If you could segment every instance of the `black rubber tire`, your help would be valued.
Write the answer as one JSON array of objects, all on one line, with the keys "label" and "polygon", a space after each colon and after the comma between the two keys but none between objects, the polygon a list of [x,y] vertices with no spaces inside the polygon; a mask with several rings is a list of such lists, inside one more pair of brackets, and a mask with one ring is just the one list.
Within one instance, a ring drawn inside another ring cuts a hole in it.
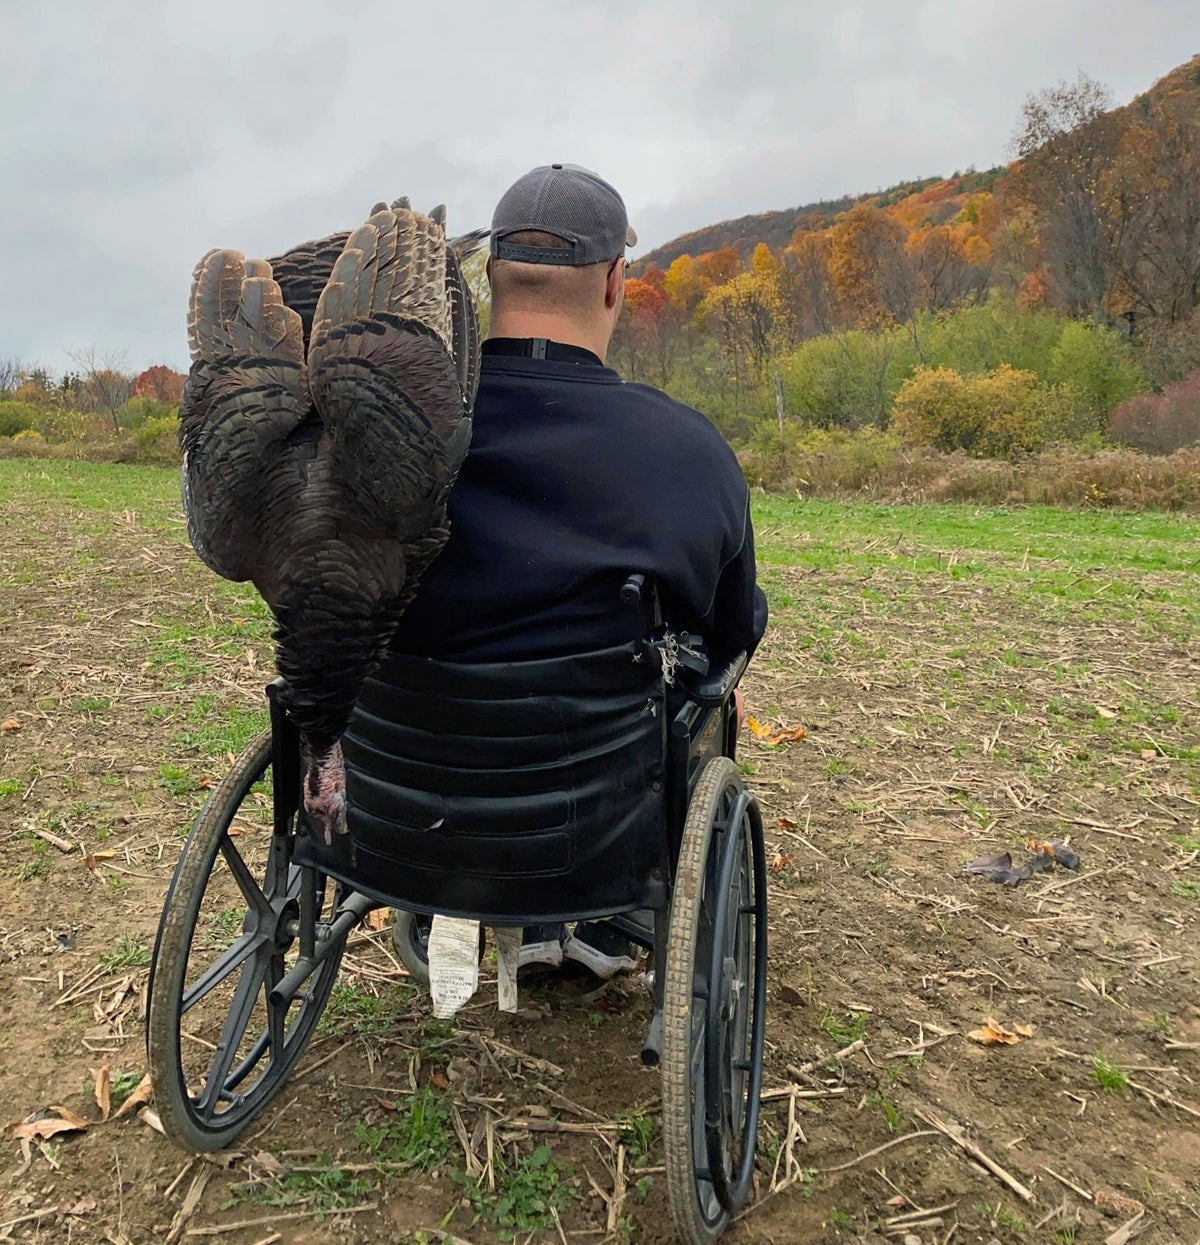
[{"label": "black rubber tire", "polygon": [[394,921],[392,934],[394,949],[413,980],[426,987],[429,987],[430,975],[426,946],[428,934],[427,928],[424,941],[420,935],[419,920],[429,920],[425,914],[417,914],[401,909],[393,909]]},{"label": "black rubber tire", "polygon": [[686,1245],[712,1245],[729,1225],[729,1214],[721,1205],[711,1183],[698,1174],[697,1151],[703,1149],[705,1103],[695,1064],[703,1061],[703,1042],[698,1042],[695,1028],[697,963],[706,964],[710,948],[699,946],[704,885],[720,854],[714,841],[714,823],[720,819],[723,804],[735,799],[744,788],[736,765],[729,757],[715,757],[706,764],[697,781],[688,808],[674,880],[667,947],[662,1048],[663,1138],[668,1197],[675,1226]]},{"label": "black rubber tire", "polygon": [[[182,1053],[182,1004],[193,941],[205,894],[219,853],[238,852],[235,841],[227,833],[253,786],[267,774],[272,759],[272,737],[268,730],[247,747],[209,797],[197,817],[180,856],[163,909],[152,961],[148,1000],[147,1053],[158,1113],[167,1136],[184,1150],[209,1153],[229,1145],[280,1090],[309,1041],[334,984],[345,943],[345,935],[315,969],[296,1008],[284,1016],[281,1050],[273,1055],[267,1046],[237,1082],[250,1088],[236,1094],[224,1110],[201,1111],[188,1088]],[[278,968],[261,968],[262,954],[244,956],[223,980],[237,980],[249,999],[263,1000],[264,986]],[[287,896],[298,893],[301,870],[287,862]],[[248,1009],[246,1021],[233,1044],[235,1056],[254,1021]],[[221,961],[246,934],[250,919],[249,901],[243,931],[213,963]],[[243,1063],[225,1073],[226,1078],[236,1075],[248,1060],[243,1055]],[[260,1075],[253,1075],[264,1059],[269,1061]],[[253,976],[262,973],[252,996]]]}]

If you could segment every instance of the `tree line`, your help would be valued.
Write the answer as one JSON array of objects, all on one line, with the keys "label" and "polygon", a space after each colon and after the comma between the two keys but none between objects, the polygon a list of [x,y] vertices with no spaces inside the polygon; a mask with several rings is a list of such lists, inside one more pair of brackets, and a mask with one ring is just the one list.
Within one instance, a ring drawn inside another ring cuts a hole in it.
[{"label": "tree line", "polygon": [[[1015,162],[1007,168],[932,180],[860,201],[834,219],[802,225],[782,249],[759,244],[745,262],[735,246],[676,258],[665,268],[650,267],[629,281],[612,357],[626,376],[658,385],[701,408],[736,442],[794,422],[817,427],[888,427],[900,402],[904,435],[975,453],[1003,452],[1062,436],[1078,439],[1109,434],[1112,411],[1134,395],[1182,382],[1200,366],[1200,171],[1199,57],[1127,109],[1112,110],[1109,90],[1085,75],[1028,97],[1013,140]],[[980,432],[989,405],[1008,432]],[[1178,435],[1200,440],[1200,416]]]}]

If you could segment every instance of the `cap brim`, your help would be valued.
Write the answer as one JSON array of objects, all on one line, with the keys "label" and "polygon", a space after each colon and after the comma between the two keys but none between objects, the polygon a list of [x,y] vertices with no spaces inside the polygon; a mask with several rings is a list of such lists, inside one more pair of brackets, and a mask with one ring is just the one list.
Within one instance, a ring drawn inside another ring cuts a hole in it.
[{"label": "cap brim", "polygon": [[626,232],[626,247],[632,247],[637,245],[637,235],[632,226],[627,225]]}]

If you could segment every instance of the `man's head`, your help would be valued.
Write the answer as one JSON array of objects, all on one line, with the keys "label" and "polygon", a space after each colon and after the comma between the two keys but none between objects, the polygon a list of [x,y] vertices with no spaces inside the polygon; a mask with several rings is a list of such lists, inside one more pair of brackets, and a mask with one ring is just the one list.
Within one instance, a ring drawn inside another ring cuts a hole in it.
[{"label": "man's head", "polygon": [[636,243],[621,196],[610,184],[592,172],[575,165],[555,164],[536,168],[518,180],[501,199],[493,215],[489,272],[493,295],[492,334],[499,336],[549,336],[587,346],[603,357],[624,297],[624,248]]}]

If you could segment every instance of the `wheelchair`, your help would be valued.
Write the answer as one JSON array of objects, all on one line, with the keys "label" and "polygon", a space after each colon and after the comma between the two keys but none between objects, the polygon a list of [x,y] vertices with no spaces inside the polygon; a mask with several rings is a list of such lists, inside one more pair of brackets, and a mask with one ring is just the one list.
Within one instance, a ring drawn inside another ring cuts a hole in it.
[{"label": "wheelchair", "polygon": [[146,1044],[159,1115],[167,1137],[189,1152],[215,1151],[231,1144],[280,1091],[312,1037],[331,994],[349,933],[375,908],[466,917],[500,927],[601,920],[650,953],[653,1011],[641,1053],[643,1065],[661,1067],[664,1164],[670,1208],[680,1237],[690,1245],[715,1242],[747,1198],[753,1179],[763,1069],[767,954],[766,867],[761,812],[735,765],[734,690],[748,662],[745,653],[717,671],[686,677],[660,620],[654,586],[631,574],[620,590],[621,601],[637,609],[647,638],[583,657],[469,665],[391,655],[365,684],[344,737],[349,833],[327,845],[303,815],[298,733],[278,702],[279,681],[267,688],[271,728],[249,745],[210,794],[182,850],[163,907],[150,970]]}]

